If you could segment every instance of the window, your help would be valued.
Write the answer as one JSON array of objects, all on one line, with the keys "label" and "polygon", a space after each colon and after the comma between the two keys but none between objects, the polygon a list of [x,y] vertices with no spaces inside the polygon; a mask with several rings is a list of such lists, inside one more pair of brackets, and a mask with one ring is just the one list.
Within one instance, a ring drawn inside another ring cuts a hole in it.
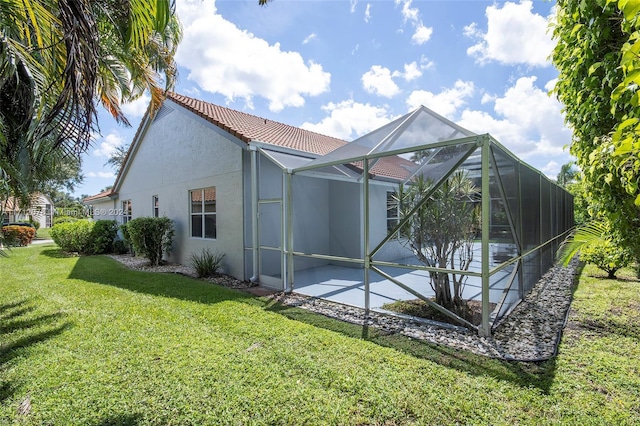
[{"label": "window", "polygon": [[153,217],[159,218],[159,198],[157,195],[153,195],[155,196],[152,196],[152,203]]},{"label": "window", "polygon": [[216,227],[216,187],[207,188],[190,191],[190,202],[191,206],[190,210],[191,220],[191,237],[200,238],[215,239],[217,234]]},{"label": "window", "polygon": [[125,224],[132,219],[132,204],[131,200],[126,200],[122,202],[122,223]]},{"label": "window", "polygon": [[386,199],[387,220],[387,231],[388,233],[392,232],[394,228],[398,225],[399,221],[399,201],[397,197],[397,193],[394,191],[388,191]]}]

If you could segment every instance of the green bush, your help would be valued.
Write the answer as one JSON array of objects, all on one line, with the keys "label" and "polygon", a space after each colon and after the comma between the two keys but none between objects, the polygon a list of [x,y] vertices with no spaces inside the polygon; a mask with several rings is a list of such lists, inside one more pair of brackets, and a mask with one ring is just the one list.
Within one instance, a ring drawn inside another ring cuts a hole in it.
[{"label": "green bush", "polygon": [[3,226],[1,230],[3,238],[2,239],[7,246],[26,246],[30,244],[35,235],[36,231],[33,227],[25,226],[9,225],[11,226]]},{"label": "green bush", "polygon": [[63,250],[69,252],[76,252],[80,254],[91,254],[93,247],[91,239],[91,234],[94,224],[88,220],[78,220],[74,222],[67,222],[59,223],[53,226],[50,231],[51,237],[58,246]]},{"label": "green bush", "polygon": [[609,240],[602,240],[583,246],[580,251],[579,259],[585,262],[593,264],[602,270],[608,273],[608,278],[614,279],[618,270],[629,265],[631,261],[631,256],[629,251]]},{"label": "green bush", "polygon": [[53,219],[53,225],[55,225],[65,223],[73,223],[78,221],[79,219],[75,217],[69,216],[55,216]]},{"label": "green bush", "polygon": [[112,253],[114,250],[114,242],[116,238],[118,229],[118,223],[114,220],[99,220],[95,222],[91,231],[90,240],[92,246],[91,250],[93,254],[99,254]]},{"label": "green bush", "polygon": [[133,254],[134,254],[130,236],[129,231],[127,227],[127,224],[123,224],[119,227],[122,237],[122,243],[124,246],[125,250],[122,254],[128,253]]},{"label": "green bush", "polygon": [[146,217],[134,218],[125,225],[133,248],[136,254],[141,255],[149,259],[152,265],[158,265],[162,259],[164,253],[169,254],[172,248],[174,232],[173,221],[165,217],[160,218]]},{"label": "green bush", "polygon": [[213,253],[207,248],[203,248],[200,253],[192,253],[190,257],[190,264],[196,271],[198,277],[207,277],[214,276],[219,271],[222,266],[222,262],[225,255],[218,253]]},{"label": "green bush", "polygon": [[113,252],[120,255],[130,253],[130,246],[122,239],[115,239],[113,245]]}]

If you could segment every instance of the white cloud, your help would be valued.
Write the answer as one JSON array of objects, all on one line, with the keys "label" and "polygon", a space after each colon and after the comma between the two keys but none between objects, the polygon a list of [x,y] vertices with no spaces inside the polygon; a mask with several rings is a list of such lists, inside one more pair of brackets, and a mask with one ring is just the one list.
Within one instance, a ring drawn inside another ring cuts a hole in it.
[{"label": "white cloud", "polygon": [[383,107],[366,104],[358,103],[351,100],[347,100],[339,103],[330,103],[322,108],[330,114],[318,123],[304,123],[300,127],[304,129],[346,140],[351,140],[369,132],[387,123],[397,117],[390,117],[387,110]]},{"label": "white cloud", "polygon": [[413,63],[407,64],[404,65],[404,72],[402,76],[406,81],[411,81],[422,76],[422,72],[415,61]]},{"label": "white cloud", "polygon": [[421,45],[425,43],[430,39],[433,32],[433,28],[429,27],[425,27],[423,24],[419,24],[416,29],[415,33],[412,37],[412,42],[415,44]]},{"label": "white cloud", "polygon": [[112,154],[116,151],[116,148],[123,145],[124,141],[122,137],[116,132],[112,132],[102,139],[97,149],[93,150],[92,154],[97,157],[110,158]]},{"label": "white cloud", "polygon": [[486,8],[487,26],[487,32],[483,33],[474,22],[464,28],[464,34],[478,42],[467,50],[468,55],[475,57],[478,63],[484,63],[494,61],[509,65],[520,64],[525,64],[533,66],[550,66],[548,58],[554,46],[551,35],[548,31],[549,19],[532,12],[533,5],[531,0],[526,0],[519,3],[506,2],[501,9],[496,4]]},{"label": "white cloud", "polygon": [[372,4],[368,3],[365,10],[364,17],[364,21],[368,23],[370,21],[371,17],[371,5]]},{"label": "white cloud", "polygon": [[534,84],[537,77],[522,77],[501,96],[496,97],[494,103],[495,116],[483,111],[464,110],[458,124],[476,133],[489,133],[512,152],[539,168],[549,166],[549,171],[553,172],[553,165],[549,165],[552,160],[558,163],[566,163],[570,158],[569,154],[564,150],[564,146],[570,143],[571,133],[564,125],[560,103]]},{"label": "white cloud", "polygon": [[393,97],[401,91],[393,80],[392,75],[389,69],[378,65],[373,65],[362,77],[361,79],[365,90],[370,93],[389,98]]},{"label": "white cloud", "polygon": [[178,0],[177,5],[177,13],[182,23],[184,36],[176,55],[176,59],[179,65],[188,69],[188,79],[196,83],[205,91],[222,94],[230,101],[240,97],[251,108],[253,96],[259,96],[268,100],[270,110],[277,112],[288,106],[299,107],[304,105],[306,96],[316,96],[329,90],[331,75],[323,70],[322,66],[311,61],[306,62],[298,52],[282,51],[279,42],[272,45],[248,32],[242,30],[216,13],[215,3],[211,1],[189,0]]},{"label": "white cloud", "polygon": [[407,81],[411,81],[422,76],[422,71],[423,67],[418,65],[416,61],[409,64],[404,64],[404,72],[398,71],[394,71],[391,75],[391,77],[396,78],[400,77]]},{"label": "white cloud", "polygon": [[128,118],[134,117],[135,118],[141,118],[146,111],[150,102],[151,98],[146,92],[141,97],[134,101],[126,104],[122,104],[122,109],[125,114]]},{"label": "white cloud", "polygon": [[424,26],[424,25],[420,18],[420,11],[416,8],[412,8],[412,0],[395,0],[396,5],[402,4],[401,14],[405,23],[410,22],[415,29],[414,33],[411,38],[413,43],[416,44],[421,45],[429,41],[433,32],[433,28]]},{"label": "white cloud", "polygon": [[402,15],[405,21],[418,22],[419,18],[419,9],[411,7],[412,0],[395,0],[396,5],[402,4]]},{"label": "white cloud", "polygon": [[422,70],[426,70],[434,67],[435,65],[433,61],[429,60],[426,56],[422,55],[420,59],[420,69]]},{"label": "white cloud", "polygon": [[307,44],[311,41],[312,41],[318,38],[317,34],[313,33],[312,33],[303,40],[302,45]]},{"label": "white cloud", "polygon": [[452,88],[445,89],[437,94],[428,91],[422,90],[415,91],[411,93],[406,102],[411,111],[423,105],[431,109],[435,112],[452,120],[458,109],[466,103],[466,99],[473,95],[475,90],[473,82],[468,82],[457,80]]},{"label": "white cloud", "polygon": [[115,174],[112,172],[89,172],[88,171],[87,176],[93,178],[95,177],[100,178],[111,179],[115,178]]},{"label": "white cloud", "polygon": [[355,12],[358,1],[359,0],[350,0],[350,12],[353,13]]}]

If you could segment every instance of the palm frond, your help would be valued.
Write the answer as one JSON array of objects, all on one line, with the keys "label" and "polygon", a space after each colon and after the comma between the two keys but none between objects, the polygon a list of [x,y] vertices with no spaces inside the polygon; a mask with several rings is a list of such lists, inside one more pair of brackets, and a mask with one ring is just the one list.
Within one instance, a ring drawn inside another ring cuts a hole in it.
[{"label": "palm frond", "polygon": [[606,240],[609,231],[606,222],[597,220],[595,220],[578,227],[570,234],[560,246],[556,254],[557,259],[559,259],[564,266],[567,266],[569,263],[582,248],[594,244],[601,243]]}]

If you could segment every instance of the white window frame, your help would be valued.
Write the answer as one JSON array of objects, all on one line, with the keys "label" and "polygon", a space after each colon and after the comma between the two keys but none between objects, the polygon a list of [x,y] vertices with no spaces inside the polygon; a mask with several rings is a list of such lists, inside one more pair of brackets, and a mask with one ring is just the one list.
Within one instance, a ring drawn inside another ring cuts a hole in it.
[{"label": "white window frame", "polygon": [[122,223],[125,224],[132,220],[132,201],[133,200],[129,199],[127,200],[123,200],[122,203]]},{"label": "white window frame", "polygon": [[[190,237],[194,238],[212,240],[217,240],[217,193],[216,186],[209,187],[191,190],[189,192],[189,217]],[[211,212],[205,212],[205,190],[213,190],[215,194],[214,200],[216,201],[215,211]],[[214,237],[206,237],[206,222],[205,220],[207,216],[214,216],[216,220],[215,221]],[[201,219],[201,224],[202,234],[199,236],[194,236],[193,223],[193,218],[200,215]],[[200,201],[201,205],[200,208],[201,212],[193,212],[193,198],[192,193],[201,192]]]},{"label": "white window frame", "polygon": [[159,196],[157,195],[153,195],[152,198],[152,216],[156,218],[160,217],[159,216]]}]

